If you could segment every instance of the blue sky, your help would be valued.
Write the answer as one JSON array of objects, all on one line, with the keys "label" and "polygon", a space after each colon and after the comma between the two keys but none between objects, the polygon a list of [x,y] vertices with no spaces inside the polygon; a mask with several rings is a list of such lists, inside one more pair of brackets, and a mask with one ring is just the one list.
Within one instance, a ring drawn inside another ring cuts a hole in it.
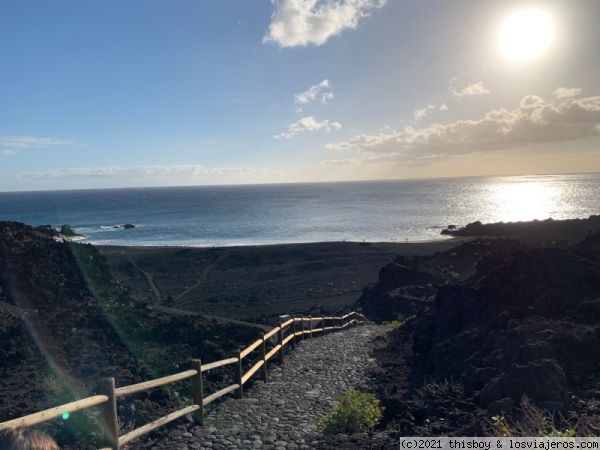
[{"label": "blue sky", "polygon": [[[148,186],[290,182],[600,171],[600,29],[595,22],[600,15],[600,3],[595,0],[500,1],[492,0],[270,0],[94,0],[0,0],[0,191]],[[500,30],[512,14],[533,9],[551,21],[552,37],[538,55],[518,60],[499,46]]]}]

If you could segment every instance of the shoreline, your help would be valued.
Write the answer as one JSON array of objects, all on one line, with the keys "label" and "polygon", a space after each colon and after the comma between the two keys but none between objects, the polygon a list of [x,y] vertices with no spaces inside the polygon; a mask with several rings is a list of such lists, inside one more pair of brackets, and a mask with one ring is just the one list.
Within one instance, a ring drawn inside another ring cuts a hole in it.
[{"label": "shoreline", "polygon": [[370,246],[374,245],[381,246],[396,246],[400,247],[425,246],[435,247],[436,246],[445,247],[448,245],[456,245],[474,238],[466,236],[448,236],[438,239],[411,241],[350,241],[346,240],[340,241],[291,242],[252,244],[216,245],[212,246],[200,245],[143,245],[135,244],[131,245],[123,244],[106,244],[90,242],[82,242],[78,239],[73,241],[79,243],[92,245],[99,248],[151,249],[158,250],[163,249],[198,249],[202,250],[215,249],[241,249],[264,248],[283,246],[293,246],[297,247],[310,246],[349,245]]}]

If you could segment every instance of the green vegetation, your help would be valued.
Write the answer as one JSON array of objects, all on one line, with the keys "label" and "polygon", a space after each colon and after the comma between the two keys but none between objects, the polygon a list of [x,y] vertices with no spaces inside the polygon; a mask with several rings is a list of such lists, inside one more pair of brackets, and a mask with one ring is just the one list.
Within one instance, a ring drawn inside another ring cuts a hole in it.
[{"label": "green vegetation", "polygon": [[318,419],[317,423],[322,429],[325,434],[339,434],[343,433],[350,434],[354,433],[365,432],[377,425],[380,421],[382,417],[384,408],[380,406],[380,401],[372,394],[365,393],[358,390],[351,390],[344,396],[338,396],[336,399],[338,403],[330,414],[322,418]]},{"label": "green vegetation", "polygon": [[382,323],[389,329],[381,331],[375,331],[370,334],[370,339],[373,340],[379,337],[383,337],[387,335],[391,331],[398,328],[403,325],[409,320],[416,316],[410,316],[405,319],[401,321],[399,320],[391,321]]},{"label": "green vegetation", "polygon": [[44,390],[49,396],[51,400],[51,405],[43,403],[39,405],[39,409],[45,409],[52,406],[57,403],[67,403],[74,400],[73,394],[68,389],[63,378],[56,373],[52,368],[47,368],[42,375],[42,385]]},{"label": "green vegetation", "polygon": [[415,316],[412,316],[402,321],[396,320],[394,321],[384,322],[384,325],[388,327],[390,330],[390,331],[398,328],[406,323],[406,321]]},{"label": "green vegetation", "polygon": [[492,417],[493,435],[504,437],[527,437],[531,436],[548,437],[572,437],[576,436],[576,431],[572,428],[568,428],[563,431],[559,431],[554,427],[553,420],[549,420],[544,413],[540,413],[528,418],[535,420],[535,427],[534,425],[535,435],[528,431],[526,436],[522,434],[522,424],[518,423],[515,427],[510,426],[504,414]]}]

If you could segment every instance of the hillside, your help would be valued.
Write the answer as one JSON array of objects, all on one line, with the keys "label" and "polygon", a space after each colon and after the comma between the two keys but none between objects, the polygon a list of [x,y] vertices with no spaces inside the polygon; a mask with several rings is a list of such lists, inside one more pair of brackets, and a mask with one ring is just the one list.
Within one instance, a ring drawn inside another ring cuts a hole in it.
[{"label": "hillside", "polygon": [[[599,434],[600,395],[600,233],[581,236],[584,241],[568,244],[574,238],[550,232],[553,239],[532,245],[530,239],[482,238],[471,240],[428,255],[411,248],[380,269],[377,280],[364,289],[357,305],[374,321],[396,321],[389,334],[373,336],[378,367],[371,375],[370,389],[380,397],[386,409],[384,421],[375,434],[348,438],[322,437],[321,448],[382,448],[401,434],[418,436],[498,434],[491,417],[500,417],[514,433],[536,433],[544,427],[574,427],[580,432]],[[114,376],[118,387],[179,371],[195,356],[206,362],[220,359],[255,339],[258,329],[216,323],[197,316],[165,316],[152,304],[139,300],[145,284],[113,279],[106,258],[95,247],[67,242],[50,227],[33,228],[19,223],[0,222],[0,418],[6,420],[90,394],[101,377]],[[122,434],[173,409],[186,389],[176,392],[159,389],[119,403]],[[89,436],[98,437],[99,430],[92,414],[74,414],[67,420],[54,422],[49,430],[64,448],[89,448]],[[226,383],[231,374],[217,372],[205,381],[207,390],[213,391]],[[182,253],[178,268],[190,256]],[[268,257],[259,269],[271,267]],[[160,274],[160,267],[143,264]],[[160,288],[167,285],[157,276]]]},{"label": "hillside", "polygon": [[[114,376],[118,387],[177,372],[186,367],[191,357],[200,358],[205,363],[223,358],[257,337],[259,329],[212,323],[198,316],[170,317],[155,312],[149,304],[132,301],[128,288],[113,281],[103,258],[93,246],[67,242],[50,227],[33,228],[19,223],[0,222],[0,377],[2,381],[0,395],[0,419],[7,420],[89,395],[102,377]],[[157,418],[160,413],[173,408],[179,394],[158,389],[120,403],[119,407],[122,432]],[[98,426],[91,414],[74,414],[67,420],[50,424],[50,432],[64,448],[90,448],[89,434],[98,435]],[[216,372],[207,382],[207,389],[224,384],[223,373]]]},{"label": "hillside", "polygon": [[406,321],[405,325],[376,338],[378,369],[373,375],[373,389],[382,400],[387,412],[383,429],[391,435],[431,436],[440,435],[466,436],[500,433],[492,417],[507,424],[512,433],[531,436],[540,432],[550,432],[553,424],[558,430],[573,426],[578,433],[600,434],[598,416],[600,412],[600,256],[600,232],[577,244],[556,246],[546,243],[536,247],[505,238],[479,239],[461,245],[451,250],[426,257],[398,258],[381,270],[378,281],[365,290],[359,302],[372,319]]}]

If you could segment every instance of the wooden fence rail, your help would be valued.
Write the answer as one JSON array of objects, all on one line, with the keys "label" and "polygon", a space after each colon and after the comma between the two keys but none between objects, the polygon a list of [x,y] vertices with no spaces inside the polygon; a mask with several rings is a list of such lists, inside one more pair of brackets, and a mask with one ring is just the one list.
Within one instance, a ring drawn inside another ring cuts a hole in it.
[{"label": "wooden fence rail", "polygon": [[[190,370],[153,380],[122,387],[116,388],[114,378],[103,379],[98,386],[96,395],[19,418],[0,423],[0,429],[35,426],[73,412],[97,406],[101,407],[99,419],[105,434],[106,441],[104,450],[118,450],[126,444],[187,414],[191,414],[198,425],[204,425],[204,407],[221,397],[235,392],[237,398],[243,398],[243,387],[259,370],[262,381],[267,382],[267,362],[277,354],[279,362],[283,363],[285,346],[291,342],[293,349],[298,341],[314,334],[340,330],[366,322],[365,316],[356,312],[352,312],[341,317],[302,317],[292,318],[278,325],[268,333],[262,333],[259,339],[246,348],[236,353],[234,357],[202,365],[199,359],[192,360]],[[194,404],[181,409],[140,427],[119,437],[119,430],[116,399],[180,381],[191,378]],[[221,367],[234,364],[235,370],[235,383],[204,398],[202,373]],[[243,360],[256,350],[260,353],[258,361],[244,373],[243,368]],[[266,352],[266,342],[276,338],[271,350]]]}]

